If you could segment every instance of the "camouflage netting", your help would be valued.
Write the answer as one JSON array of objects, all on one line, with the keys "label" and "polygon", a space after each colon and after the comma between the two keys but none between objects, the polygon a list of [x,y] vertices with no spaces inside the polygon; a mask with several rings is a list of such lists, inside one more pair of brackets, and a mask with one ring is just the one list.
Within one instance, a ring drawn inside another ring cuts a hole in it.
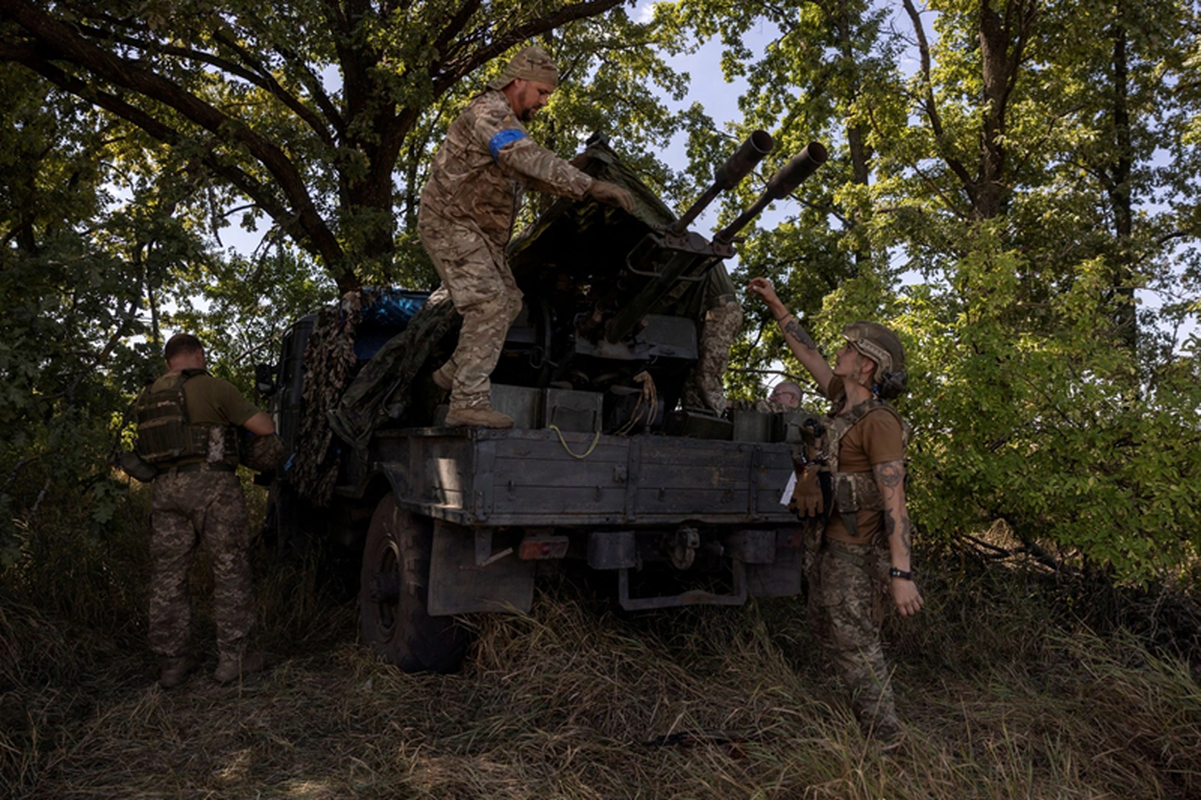
[{"label": "camouflage netting", "polygon": [[[415,418],[419,400],[429,399],[425,394],[419,395],[410,388],[440,342],[461,323],[461,317],[457,314],[444,287],[439,287],[429,298],[408,324],[405,330],[388,341],[366,364],[329,413],[328,420],[340,437],[360,453],[364,453],[373,431],[383,423],[393,420],[404,421],[408,416],[410,424],[425,424],[423,420]],[[430,364],[428,372],[441,364]]]},{"label": "camouflage netting", "polygon": [[355,291],[345,295],[338,305],[321,310],[307,343],[304,356],[305,369],[302,388],[303,412],[297,437],[293,465],[288,476],[301,495],[310,498],[318,506],[325,506],[332,495],[342,455],[333,444],[333,435],[326,418],[327,411],[335,406],[358,366],[354,350],[355,335],[364,305],[371,303],[365,292]]}]

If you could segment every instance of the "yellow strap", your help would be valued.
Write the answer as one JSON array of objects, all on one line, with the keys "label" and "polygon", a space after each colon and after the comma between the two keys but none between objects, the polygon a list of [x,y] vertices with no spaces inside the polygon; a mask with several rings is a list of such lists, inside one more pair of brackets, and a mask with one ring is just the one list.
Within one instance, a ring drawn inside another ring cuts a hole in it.
[{"label": "yellow strap", "polygon": [[591,445],[582,455],[574,453],[570,448],[566,442],[562,432],[557,425],[552,424],[547,427],[556,432],[564,449],[574,458],[579,459],[583,459],[589,456],[599,442],[600,432],[601,431],[597,430]]}]

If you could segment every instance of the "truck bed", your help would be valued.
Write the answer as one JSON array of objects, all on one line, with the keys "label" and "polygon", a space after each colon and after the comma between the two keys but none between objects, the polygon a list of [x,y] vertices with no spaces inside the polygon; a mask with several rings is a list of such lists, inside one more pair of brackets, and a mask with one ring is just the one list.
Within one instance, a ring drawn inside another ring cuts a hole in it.
[{"label": "truck bed", "polygon": [[796,520],[779,499],[792,469],[788,445],[695,439],[670,436],[613,436],[540,429],[413,428],[378,431],[372,445],[373,472],[386,474],[402,508],[467,527],[595,525],[652,526],[690,522],[709,524],[788,524]]}]

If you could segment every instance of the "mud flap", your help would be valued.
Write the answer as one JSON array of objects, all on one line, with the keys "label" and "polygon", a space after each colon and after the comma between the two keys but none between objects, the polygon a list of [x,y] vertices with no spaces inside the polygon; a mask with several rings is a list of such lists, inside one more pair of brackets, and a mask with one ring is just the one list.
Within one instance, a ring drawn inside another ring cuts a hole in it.
[{"label": "mud flap", "polygon": [[[491,530],[476,531],[439,520],[435,524],[432,549],[428,593],[428,607],[430,616],[436,616],[478,612],[529,611],[532,605],[536,561],[520,561],[515,551],[491,553]],[[485,547],[477,548],[477,538],[486,543]]]},{"label": "mud flap", "polygon": [[801,576],[802,570],[800,552],[799,548],[789,548],[781,547],[776,550],[775,560],[771,563],[747,564],[746,575],[749,594],[754,597],[764,598],[793,596],[801,594]]}]

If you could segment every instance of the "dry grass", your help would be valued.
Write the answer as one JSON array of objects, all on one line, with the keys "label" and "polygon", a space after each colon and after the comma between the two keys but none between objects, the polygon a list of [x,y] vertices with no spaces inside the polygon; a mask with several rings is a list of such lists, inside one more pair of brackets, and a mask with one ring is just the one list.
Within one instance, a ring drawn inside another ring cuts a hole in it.
[{"label": "dry grass", "polygon": [[[137,606],[137,549],[110,548],[126,581],[101,592],[104,598],[125,598],[111,612],[33,603],[25,590],[47,582],[29,571],[0,592],[0,796],[23,798],[924,798],[1193,798],[1201,796],[1201,697],[1196,676],[1183,661],[1154,657],[1140,640],[1121,634],[1100,638],[1075,625],[1038,577],[1012,570],[928,569],[924,584],[930,607],[915,621],[892,620],[888,631],[900,712],[909,725],[903,750],[883,757],[861,736],[805,625],[803,605],[793,600],[764,602],[745,609],[692,608],[641,615],[619,614],[570,585],[552,585],[540,595],[531,616],[471,618],[478,640],[462,673],[451,676],[407,675],[373,662],[356,642],[357,614],[353,601],[335,599],[317,585],[313,566],[257,564],[262,642],[273,668],[238,687],[220,687],[207,676],[213,657],[180,689],[159,690]],[[202,608],[200,636],[212,638]]]}]

